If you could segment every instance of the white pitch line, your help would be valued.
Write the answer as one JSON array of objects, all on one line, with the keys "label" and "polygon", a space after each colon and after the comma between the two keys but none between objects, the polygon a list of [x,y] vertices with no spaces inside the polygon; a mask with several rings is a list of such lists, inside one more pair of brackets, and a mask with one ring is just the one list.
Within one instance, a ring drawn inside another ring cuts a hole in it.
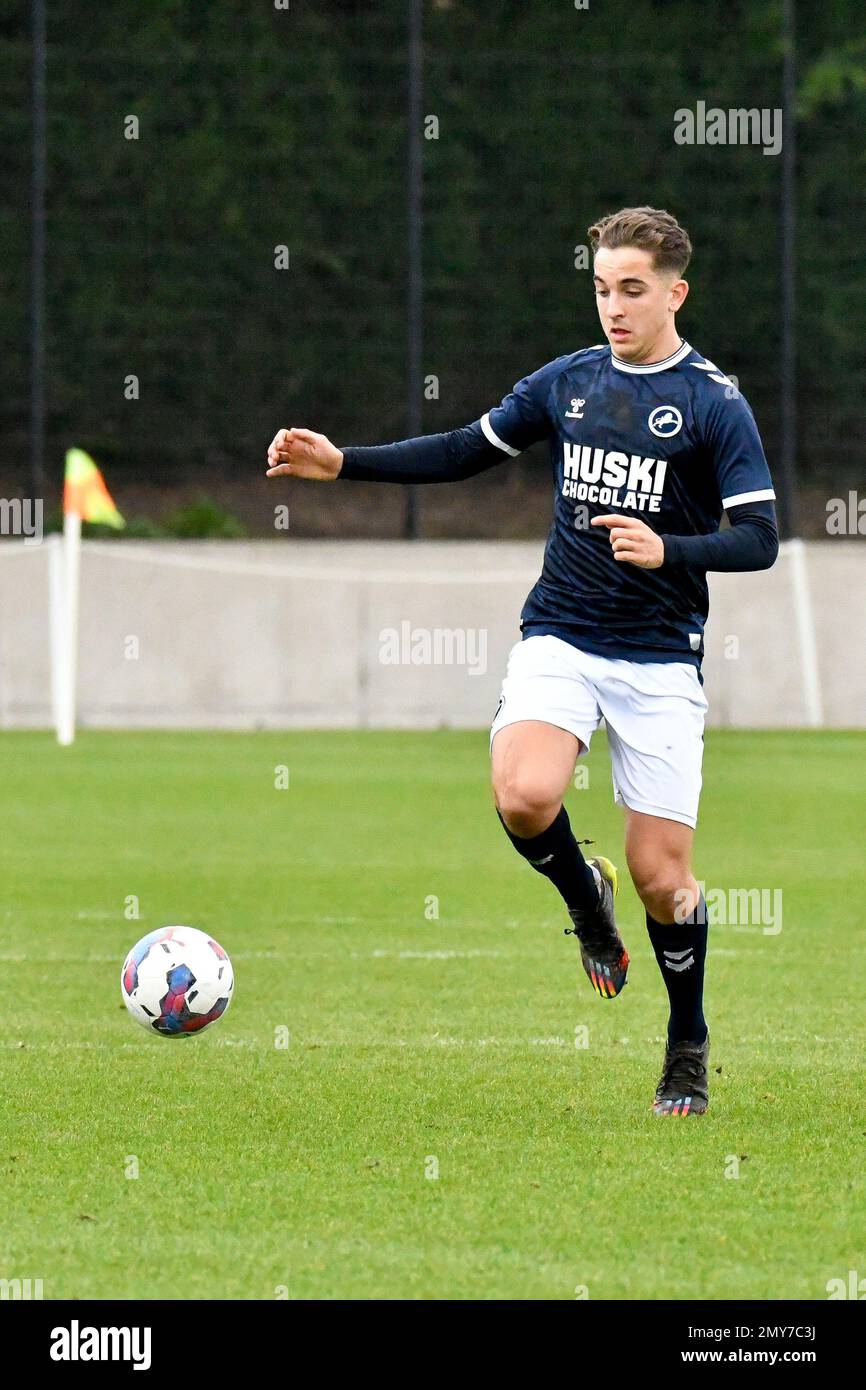
[{"label": "white pitch line", "polygon": [[439,960],[489,958],[501,958],[505,953],[496,949],[479,949],[464,950],[413,950],[409,949],[397,951],[385,950],[376,950],[372,952],[370,958],[375,959],[387,958],[406,959]]}]

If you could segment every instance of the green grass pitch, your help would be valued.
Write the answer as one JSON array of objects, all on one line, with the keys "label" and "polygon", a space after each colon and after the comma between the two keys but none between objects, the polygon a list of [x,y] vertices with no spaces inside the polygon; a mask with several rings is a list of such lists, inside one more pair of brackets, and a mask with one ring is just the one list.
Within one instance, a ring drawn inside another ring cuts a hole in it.
[{"label": "green grass pitch", "polygon": [[[0,946],[0,1161],[3,1201],[0,1278],[43,1278],[44,1298],[576,1298],[825,1299],[828,1279],[866,1273],[866,1095],[862,860],[864,733],[708,733],[695,870],[708,887],[782,890],[782,931],[734,923],[711,928],[706,990],[713,1043],[710,1114],[683,1122],[655,1119],[649,1108],[664,1048],[665,998],[621,852],[621,813],[613,807],[604,739],[592,751],[589,786],[568,793],[572,824],[622,868],[618,915],[634,966],[622,997],[601,1002],[585,981],[557,894],[512,852],[491,809],[486,731],[426,733],[86,734],[64,751],[46,734],[3,734],[2,887]],[[119,970],[127,948],[148,930],[175,921],[207,928],[233,956],[237,986],[231,1011],[201,1038],[166,1041],[137,1028],[120,1003]],[[279,766],[289,768],[288,789],[275,787]],[[124,917],[134,894],[140,918]]]}]

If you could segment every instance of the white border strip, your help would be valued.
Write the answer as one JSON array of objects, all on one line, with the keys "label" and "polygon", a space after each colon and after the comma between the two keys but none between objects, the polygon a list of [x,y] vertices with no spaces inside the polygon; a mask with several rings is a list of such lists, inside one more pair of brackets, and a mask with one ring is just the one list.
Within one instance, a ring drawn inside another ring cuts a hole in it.
[{"label": "white border strip", "polygon": [[775,500],[776,496],[773,489],[771,488],[738,494],[722,500],[723,509],[752,502],[760,501]]},{"label": "white border strip", "polygon": [[803,690],[807,719],[810,727],[821,727],[824,723],[823,705],[815,626],[812,606],[805,545],[801,539],[791,539],[783,547],[790,557],[793,605],[801,663]]},{"label": "white border strip", "polygon": [[[240,561],[218,561],[186,555],[176,555],[153,551],[151,542],[138,540],[115,542],[102,539],[82,541],[82,552],[88,556],[212,573],[233,574],[254,577],[358,584],[362,582],[387,583],[393,581],[469,585],[492,583],[515,583],[532,585],[538,577],[543,542],[538,543],[538,558],[523,569],[500,569],[463,571],[420,569],[324,568],[320,560],[314,565],[253,564]],[[17,553],[28,551],[45,556],[51,554],[52,533],[40,546],[30,546],[23,542],[8,542],[0,548],[0,553],[10,553],[13,544]],[[169,547],[183,547],[183,540],[167,540],[156,543]],[[204,542],[221,546],[226,542]]]},{"label": "white border strip", "polygon": [[[388,583],[393,581],[469,585],[509,582],[531,585],[537,579],[539,559],[524,569],[456,571],[441,569],[410,569],[324,568],[319,561],[316,566],[286,565],[257,565],[236,561],[218,561],[183,555],[169,555],[151,550],[138,550],[139,545],[146,546],[148,542],[92,540],[84,542],[82,548],[86,556],[214,573],[243,575],[263,579],[284,579],[357,584],[365,582]],[[169,541],[162,543],[170,546],[183,545],[182,541]],[[539,557],[543,547],[539,542]]]},{"label": "white border strip", "polygon": [[490,417],[489,412],[480,418],[480,423],[483,433],[490,443],[514,457],[518,456],[522,451],[514,448],[505,443],[494,431],[490,423]]}]

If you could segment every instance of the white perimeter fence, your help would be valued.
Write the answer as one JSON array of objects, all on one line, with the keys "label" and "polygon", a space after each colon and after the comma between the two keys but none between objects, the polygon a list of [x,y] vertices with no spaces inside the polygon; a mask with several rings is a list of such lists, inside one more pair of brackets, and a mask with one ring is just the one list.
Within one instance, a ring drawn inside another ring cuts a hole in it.
[{"label": "white perimeter fence", "polygon": [[[519,636],[519,610],[541,567],[542,543],[273,541],[251,542],[144,542],[87,541],[82,547],[78,682],[79,728],[484,727],[492,718],[508,651]],[[710,575],[711,608],[704,673],[712,724],[737,727],[866,726],[866,546],[855,540],[786,544],[774,569],[760,574]],[[51,727],[49,551],[61,541],[53,537],[38,545],[9,540],[0,544],[0,728]]]}]

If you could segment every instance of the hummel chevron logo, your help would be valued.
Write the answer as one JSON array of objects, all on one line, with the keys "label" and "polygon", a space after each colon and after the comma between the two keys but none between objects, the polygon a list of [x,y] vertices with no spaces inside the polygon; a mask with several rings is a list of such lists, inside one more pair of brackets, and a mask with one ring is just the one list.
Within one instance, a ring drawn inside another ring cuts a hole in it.
[{"label": "hummel chevron logo", "polygon": [[681,972],[689,968],[694,962],[693,948],[690,947],[680,952],[663,951],[667,968],[674,972]]},{"label": "hummel chevron logo", "polygon": [[703,362],[693,362],[690,365],[700,370],[704,370],[710,374],[709,379],[726,386],[734,386],[735,384],[731,379],[722,374],[716,365],[707,360]]}]

